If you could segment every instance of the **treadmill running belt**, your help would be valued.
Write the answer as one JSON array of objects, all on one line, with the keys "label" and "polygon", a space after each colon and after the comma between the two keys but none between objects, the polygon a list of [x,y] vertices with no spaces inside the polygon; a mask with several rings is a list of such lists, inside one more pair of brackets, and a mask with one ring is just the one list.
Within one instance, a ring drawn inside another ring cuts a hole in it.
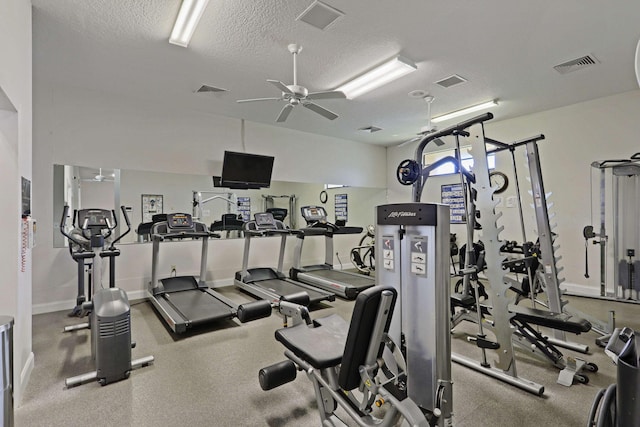
[{"label": "treadmill running belt", "polygon": [[308,293],[311,304],[317,303],[326,299],[327,299],[327,294],[318,292],[310,289],[298,286],[288,281],[276,279],[269,279],[265,280],[253,282],[253,284],[261,287],[281,297],[294,294],[303,291]]},{"label": "treadmill running belt", "polygon": [[314,270],[307,273],[310,275],[323,278],[327,280],[338,282],[357,288],[366,288],[371,287],[375,284],[375,280],[368,276],[347,274],[338,270],[333,270],[328,269],[324,270]]},{"label": "treadmill running belt", "polygon": [[166,294],[163,296],[175,309],[181,313],[184,318],[188,319],[191,325],[195,326],[215,320],[229,319],[233,318],[233,311],[229,306],[207,293],[197,289]]}]

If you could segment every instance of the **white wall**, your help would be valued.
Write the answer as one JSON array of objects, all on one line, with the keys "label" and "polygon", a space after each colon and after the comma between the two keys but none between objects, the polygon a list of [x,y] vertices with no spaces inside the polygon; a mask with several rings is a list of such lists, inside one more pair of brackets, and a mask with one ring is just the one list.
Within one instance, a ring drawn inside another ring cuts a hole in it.
[{"label": "white wall", "polygon": [[[52,238],[55,226],[52,193],[53,164],[64,164],[209,176],[219,174],[224,150],[241,151],[276,156],[272,180],[297,182],[338,183],[363,187],[385,188],[386,148],[373,146],[255,123],[245,123],[245,140],[241,140],[241,120],[191,111],[173,110],[169,107],[115,97],[110,94],[49,85],[34,81],[34,186],[44,189],[35,194],[34,207],[43,220],[39,226],[39,244],[34,253],[36,260],[34,267],[34,312],[68,309],[72,307],[76,291],[76,266],[65,249],[53,249]],[[117,285],[134,296],[141,296],[150,277],[151,245],[122,245],[117,268]],[[228,284],[241,263],[243,239],[212,242],[209,259],[208,279]],[[199,250],[197,242],[168,243],[162,255],[167,268],[159,273],[169,275],[170,265],[176,264],[181,274],[196,273]],[[338,236],[335,243],[344,264],[349,248],[357,243],[361,236]],[[305,250],[305,261],[316,262],[324,258],[322,242],[309,242],[309,251]],[[257,246],[268,245],[258,262],[273,263],[272,256],[277,240],[266,239]],[[288,250],[286,266],[292,261],[292,253]],[[134,207],[139,208],[138,195]]]},{"label": "white wall", "polygon": [[[599,248],[589,244],[590,279],[584,277],[584,243],[582,228],[598,222],[598,192],[593,193],[594,207],[591,203],[590,188],[591,161],[615,158],[626,158],[639,151],[640,122],[637,115],[640,110],[640,90],[625,93],[499,122],[487,122],[486,127],[487,136],[503,142],[512,142],[544,133],[546,140],[539,142],[542,173],[546,192],[554,193],[548,200],[555,204],[551,210],[557,216],[550,222],[557,222],[559,253],[563,258],[558,264],[566,268],[561,276],[566,278],[566,288],[573,291],[594,294],[599,294]],[[524,150],[515,153],[522,191],[527,238],[536,241],[531,197],[527,192],[530,188]],[[517,208],[497,208],[505,213],[498,225],[506,226],[501,239],[521,241],[521,236]],[[393,173],[387,176],[390,202],[410,201],[411,197],[411,187],[404,187],[398,184]],[[500,195],[505,199],[516,194],[510,155],[502,152],[496,160],[497,169],[508,174],[511,182],[506,192]],[[429,181],[423,201],[440,202],[440,184],[456,182],[456,177],[437,177]],[[414,146],[389,149],[387,169],[393,172],[401,160],[414,157]],[[458,233],[458,242],[463,244],[465,237],[464,228],[452,225],[452,232]],[[613,231],[610,226],[607,233],[611,236]],[[614,266],[612,257],[608,266]]]},{"label": "white wall", "polygon": [[0,116],[0,182],[2,182],[2,196],[0,204],[0,217],[8,224],[6,237],[0,241],[0,269],[3,279],[0,283],[0,315],[9,315],[15,318],[14,341],[14,398],[18,406],[33,366],[33,358],[31,336],[31,287],[32,282],[31,253],[27,250],[24,271],[20,269],[20,239],[21,207],[20,198],[21,176],[31,180],[32,106],[32,87],[31,83],[32,67],[31,5],[29,0],[0,0],[0,56],[2,63],[0,70]]}]

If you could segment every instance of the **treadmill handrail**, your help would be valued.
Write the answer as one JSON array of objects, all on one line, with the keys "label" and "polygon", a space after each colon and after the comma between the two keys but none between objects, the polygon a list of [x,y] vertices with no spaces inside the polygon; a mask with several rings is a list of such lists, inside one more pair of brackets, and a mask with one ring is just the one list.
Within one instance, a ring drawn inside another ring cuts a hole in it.
[{"label": "treadmill handrail", "polygon": [[254,236],[267,236],[274,235],[291,234],[292,230],[284,229],[271,229],[253,230],[245,229],[244,232],[249,235]]},{"label": "treadmill handrail", "polygon": [[199,238],[203,237],[210,238],[220,238],[220,235],[216,233],[208,232],[180,231],[182,232],[176,232],[164,234],[151,234],[152,239],[160,241],[169,240],[180,238]]}]

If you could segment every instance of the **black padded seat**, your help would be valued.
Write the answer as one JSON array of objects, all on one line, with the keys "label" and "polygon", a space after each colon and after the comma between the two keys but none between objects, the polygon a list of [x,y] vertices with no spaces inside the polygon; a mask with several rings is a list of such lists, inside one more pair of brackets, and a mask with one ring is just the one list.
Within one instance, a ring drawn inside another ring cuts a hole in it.
[{"label": "black padded seat", "polygon": [[514,319],[527,323],[551,328],[576,334],[584,333],[590,331],[592,326],[587,320],[573,317],[563,313],[554,313],[542,310],[525,307],[517,305],[509,305],[508,310],[515,314]]},{"label": "black padded seat", "polygon": [[275,338],[296,355],[309,362],[314,368],[321,369],[332,367],[340,364],[344,351],[349,325],[346,321],[336,314],[315,321],[316,327],[310,327],[305,324],[300,324],[294,327],[278,329],[275,333]]},{"label": "black padded seat", "polygon": [[450,296],[453,305],[469,309],[475,307],[476,303],[475,304],[475,299],[473,296],[466,294],[455,293]]},{"label": "black padded seat", "polygon": [[[364,365],[372,335],[378,316],[378,312],[382,299],[382,294],[387,291],[392,297],[384,329],[384,333],[388,331],[397,295],[394,287],[374,286],[359,293],[356,299],[350,323],[335,314],[314,321],[313,327],[301,324],[291,328],[284,328],[276,331],[275,336],[285,347],[317,369],[324,369],[341,365],[338,381],[340,386],[345,390],[351,390],[358,386],[360,382],[359,366]],[[385,345],[381,343],[377,355],[379,358]]]}]

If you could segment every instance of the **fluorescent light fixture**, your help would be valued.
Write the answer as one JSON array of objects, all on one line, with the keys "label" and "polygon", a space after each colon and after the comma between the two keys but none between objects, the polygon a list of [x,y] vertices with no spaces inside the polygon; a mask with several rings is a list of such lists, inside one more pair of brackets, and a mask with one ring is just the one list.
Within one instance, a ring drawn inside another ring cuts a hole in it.
[{"label": "fluorescent light fixture", "polygon": [[334,90],[343,92],[348,99],[352,99],[363,94],[373,90],[399,78],[416,70],[417,66],[411,61],[401,56],[397,56],[373,69],[350,81]]},{"label": "fluorescent light fixture", "polygon": [[439,116],[432,118],[430,122],[435,123],[442,122],[450,119],[458,117],[474,112],[495,106],[499,105],[498,104],[497,100],[493,100],[468,107],[460,110],[455,111]]},{"label": "fluorescent light fixture", "polygon": [[185,47],[187,47],[202,15],[207,5],[209,0],[183,0],[182,4],[174,25],[171,35],[169,39],[169,43]]}]

